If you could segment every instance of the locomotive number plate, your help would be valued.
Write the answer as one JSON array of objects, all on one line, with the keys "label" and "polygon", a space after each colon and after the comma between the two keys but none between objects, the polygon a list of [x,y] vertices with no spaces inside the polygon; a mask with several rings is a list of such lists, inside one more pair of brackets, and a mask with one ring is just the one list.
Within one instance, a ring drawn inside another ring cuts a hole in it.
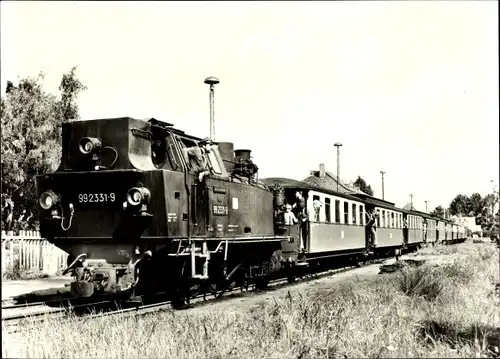
[{"label": "locomotive number plate", "polygon": [[100,203],[115,202],[116,198],[116,197],[115,193],[109,192],[111,193],[79,193],[78,196],[78,202],[81,203]]},{"label": "locomotive number plate", "polygon": [[223,216],[228,215],[228,207],[224,205],[218,205],[214,204],[213,207],[213,214],[216,215]]}]

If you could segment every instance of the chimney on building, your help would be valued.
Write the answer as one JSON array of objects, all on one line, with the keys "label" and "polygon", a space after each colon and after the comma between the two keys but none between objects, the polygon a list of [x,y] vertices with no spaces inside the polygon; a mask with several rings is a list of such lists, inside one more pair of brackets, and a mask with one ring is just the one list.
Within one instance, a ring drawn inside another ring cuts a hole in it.
[{"label": "chimney on building", "polygon": [[319,168],[319,177],[321,178],[325,178],[325,165],[324,163],[320,163]]}]

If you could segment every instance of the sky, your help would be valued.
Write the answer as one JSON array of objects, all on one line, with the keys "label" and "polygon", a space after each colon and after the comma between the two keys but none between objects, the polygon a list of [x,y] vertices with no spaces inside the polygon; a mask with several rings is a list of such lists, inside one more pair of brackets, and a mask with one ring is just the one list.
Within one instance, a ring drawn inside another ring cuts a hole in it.
[{"label": "sky", "polygon": [[409,201],[412,193],[415,207],[422,209],[448,204],[457,194],[492,193],[492,179],[498,189],[499,167],[498,1],[284,2],[27,2],[1,1],[1,83],[3,96],[6,81],[45,73],[44,89],[56,95],[62,74],[78,64],[77,75],[88,88],[78,99],[82,120],[126,116],[139,118],[154,117],[171,123],[188,133],[201,137],[209,136],[209,88],[203,81],[207,76],[217,76],[221,82],[215,87],[215,140],[234,142],[235,148],[251,149],[261,177],[286,177],[302,180],[324,163],[328,171],[336,173],[337,160],[335,142],[340,142],[340,177],[350,182],[361,176],[373,187],[376,197],[381,197],[381,170],[385,171],[385,199],[402,206]]}]

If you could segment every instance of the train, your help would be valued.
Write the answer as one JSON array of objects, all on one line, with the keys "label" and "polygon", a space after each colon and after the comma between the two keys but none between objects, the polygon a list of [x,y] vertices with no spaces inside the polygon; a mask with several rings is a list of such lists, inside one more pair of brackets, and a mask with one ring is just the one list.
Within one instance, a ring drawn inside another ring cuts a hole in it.
[{"label": "train", "polygon": [[[62,125],[61,163],[56,171],[39,175],[35,179],[41,235],[56,246],[69,254],[65,273],[74,276],[70,286],[74,297],[92,297],[102,295],[116,295],[128,300],[157,293],[170,293],[173,306],[183,306],[203,290],[219,296],[232,287],[253,285],[264,289],[273,278],[282,277],[291,282],[303,273],[324,263],[330,263],[348,258],[360,263],[368,258],[409,250],[427,243],[462,241],[467,237],[466,229],[458,224],[417,211],[398,208],[393,203],[361,193],[345,194],[289,178],[259,178],[258,167],[251,157],[251,149],[235,149],[232,142],[215,142],[188,134],[169,123],[152,118],[142,119],[122,117],[67,122]],[[370,244],[366,215],[375,211],[379,213],[376,224],[377,246]],[[201,176],[192,154],[204,163],[205,176]]]}]

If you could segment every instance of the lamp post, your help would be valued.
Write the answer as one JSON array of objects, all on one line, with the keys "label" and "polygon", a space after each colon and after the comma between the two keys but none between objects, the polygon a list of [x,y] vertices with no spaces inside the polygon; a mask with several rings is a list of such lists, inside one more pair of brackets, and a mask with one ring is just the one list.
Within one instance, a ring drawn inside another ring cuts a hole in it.
[{"label": "lamp post", "polygon": [[339,161],[340,153],[340,147],[343,145],[339,142],[337,142],[333,145],[336,147],[337,147],[337,193],[339,190],[339,181],[340,163],[340,159]]},{"label": "lamp post", "polygon": [[204,84],[209,84],[210,86],[209,100],[210,102],[210,139],[215,142],[215,130],[214,109],[214,86],[220,82],[218,78],[214,77],[209,77],[204,80]]},{"label": "lamp post", "polygon": [[387,172],[381,171],[380,170],[382,181],[382,197],[383,201],[385,199],[384,192],[384,174]]}]

